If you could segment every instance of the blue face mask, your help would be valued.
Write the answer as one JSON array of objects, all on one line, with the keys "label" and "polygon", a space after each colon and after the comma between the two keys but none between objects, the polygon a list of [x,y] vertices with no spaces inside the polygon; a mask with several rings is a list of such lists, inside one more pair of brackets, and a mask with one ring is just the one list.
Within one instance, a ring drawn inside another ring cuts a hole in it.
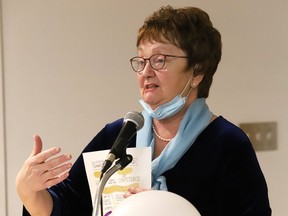
[{"label": "blue face mask", "polygon": [[146,110],[150,117],[151,117],[158,120],[164,119],[172,116],[179,112],[184,106],[188,97],[190,93],[192,88],[190,87],[191,88],[186,96],[184,97],[181,96],[188,86],[189,86],[192,76],[191,76],[188,81],[186,85],[180,95],[178,95],[175,97],[170,101],[157,107],[155,110],[152,110],[150,106],[145,102],[142,99],[139,101],[143,108]]},{"label": "blue face mask", "polygon": [[182,97],[179,95],[176,96],[176,97],[169,102],[162,105],[161,105],[154,110],[152,110],[150,106],[141,99],[140,101],[139,101],[143,108],[146,110],[150,117],[154,118],[158,120],[164,119],[172,116],[179,112],[182,109],[186,102],[186,97]]}]

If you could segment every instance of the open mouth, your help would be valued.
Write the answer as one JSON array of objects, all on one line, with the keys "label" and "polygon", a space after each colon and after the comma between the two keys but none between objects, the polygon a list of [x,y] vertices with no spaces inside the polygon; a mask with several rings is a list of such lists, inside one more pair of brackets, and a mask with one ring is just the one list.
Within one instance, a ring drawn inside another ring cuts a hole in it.
[{"label": "open mouth", "polygon": [[146,85],[145,88],[146,89],[151,89],[159,87],[158,85],[154,84],[148,84],[150,85]]}]

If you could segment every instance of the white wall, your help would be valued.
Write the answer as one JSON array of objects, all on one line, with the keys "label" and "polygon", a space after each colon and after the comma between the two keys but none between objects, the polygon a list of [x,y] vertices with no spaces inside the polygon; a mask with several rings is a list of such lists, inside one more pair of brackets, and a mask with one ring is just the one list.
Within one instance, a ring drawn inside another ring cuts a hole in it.
[{"label": "white wall", "polygon": [[[162,0],[155,1],[139,0],[113,1],[81,0],[27,0],[23,1],[11,0],[2,0],[4,76],[5,104],[5,128],[0,128],[0,139],[1,168],[4,167],[4,151],[6,147],[7,167],[7,211],[9,216],[20,215],[21,204],[15,191],[15,177],[23,162],[30,153],[32,146],[32,135],[36,133],[43,137],[45,148],[60,145],[64,152],[69,152],[76,158],[82,149],[105,123],[123,116],[130,110],[139,110],[138,99],[139,98],[135,75],[130,68],[129,59],[136,54],[135,44],[136,32],[146,16],[163,5],[170,4],[176,6],[195,5],[205,10],[210,14],[213,24],[222,32],[223,42],[223,57],[214,81],[208,101],[212,110],[218,115],[222,115],[235,123],[261,121],[278,121],[278,150],[274,151],[257,153],[269,186],[270,198],[274,216],[288,215],[285,201],[288,193],[288,170],[287,166],[288,160],[288,138],[284,135],[288,129],[288,103],[287,98],[288,86],[284,84],[288,77],[288,67],[287,63],[288,49],[287,41],[288,35],[287,14],[288,4],[286,0],[272,0],[238,1],[220,0],[216,1]],[[1,207],[5,205],[5,196],[1,193]],[[0,188],[4,188],[6,182],[1,179]]]}]

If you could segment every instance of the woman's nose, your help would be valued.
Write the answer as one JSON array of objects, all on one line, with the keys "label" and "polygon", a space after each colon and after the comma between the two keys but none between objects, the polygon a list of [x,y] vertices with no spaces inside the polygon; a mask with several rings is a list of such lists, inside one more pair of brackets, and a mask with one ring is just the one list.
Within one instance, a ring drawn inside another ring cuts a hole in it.
[{"label": "woman's nose", "polygon": [[155,72],[153,68],[152,68],[149,60],[146,60],[146,64],[144,68],[141,72],[142,75],[147,77],[148,76],[154,76],[155,74]]}]

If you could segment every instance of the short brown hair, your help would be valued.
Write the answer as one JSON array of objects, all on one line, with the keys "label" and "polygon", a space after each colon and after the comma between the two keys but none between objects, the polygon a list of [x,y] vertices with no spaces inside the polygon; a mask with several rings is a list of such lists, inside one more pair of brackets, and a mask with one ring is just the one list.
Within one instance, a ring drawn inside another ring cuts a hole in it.
[{"label": "short brown hair", "polygon": [[139,29],[137,39],[137,48],[142,40],[152,40],[160,42],[163,42],[163,37],[171,43],[186,52],[188,59],[188,67],[194,68],[194,75],[202,74],[205,76],[199,85],[198,98],[203,97],[207,98],[209,94],[209,90],[212,83],[214,73],[216,72],[218,65],[221,59],[222,51],[222,47],[221,36],[218,30],[214,28],[208,14],[199,8],[191,7],[187,7],[175,9],[168,5],[169,6],[162,7],[146,19],[142,27]]}]

